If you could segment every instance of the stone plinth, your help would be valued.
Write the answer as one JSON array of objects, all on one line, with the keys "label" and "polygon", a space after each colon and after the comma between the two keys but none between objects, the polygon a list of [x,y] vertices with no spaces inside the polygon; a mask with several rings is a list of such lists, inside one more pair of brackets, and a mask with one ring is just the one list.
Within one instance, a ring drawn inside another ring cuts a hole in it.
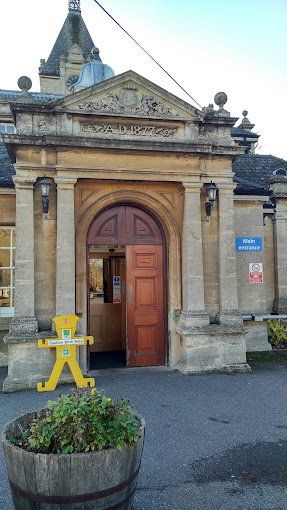
[{"label": "stone plinth", "polygon": [[[32,335],[21,336],[21,338],[16,334],[9,333],[4,339],[6,344],[8,344],[9,366],[8,375],[3,384],[3,390],[5,393],[36,388],[38,382],[44,381],[49,379],[52,370],[55,363],[56,357],[55,349],[39,349],[37,343],[39,338],[43,338],[54,337],[50,330]],[[67,366],[65,366],[60,378],[59,383],[70,383],[74,381],[73,377]]]},{"label": "stone plinth", "polygon": [[248,327],[248,332],[245,337],[246,347],[246,352],[256,352],[272,350],[272,346],[268,341],[268,331],[267,322],[265,321],[258,322],[254,321],[244,321],[244,325]]},{"label": "stone plinth", "polygon": [[10,324],[9,328],[9,332],[6,338],[5,342],[9,344],[9,338],[16,338],[18,342],[20,338],[24,342],[26,341],[25,338],[30,338],[30,337],[34,338],[34,335],[38,333],[38,323],[35,317],[21,317],[17,318],[13,318]]},{"label": "stone plinth", "polygon": [[246,355],[245,336],[248,330],[242,326],[236,327],[230,327],[218,325],[210,325],[210,326],[198,328],[178,329],[181,339],[181,350],[180,359],[177,368],[184,374],[192,374],[222,372],[231,373],[247,373],[251,371],[250,367],[246,362]]}]

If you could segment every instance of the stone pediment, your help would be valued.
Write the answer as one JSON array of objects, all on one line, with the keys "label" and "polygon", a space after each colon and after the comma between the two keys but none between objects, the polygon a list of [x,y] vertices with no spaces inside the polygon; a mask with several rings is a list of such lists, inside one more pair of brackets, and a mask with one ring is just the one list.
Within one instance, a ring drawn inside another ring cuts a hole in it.
[{"label": "stone pediment", "polygon": [[111,115],[129,117],[134,117],[182,120],[180,119],[193,120],[203,118],[203,114],[193,106],[132,71],[116,76],[91,87],[85,88],[66,97],[56,102],[55,105],[56,110],[63,110],[77,112],[80,114]]}]

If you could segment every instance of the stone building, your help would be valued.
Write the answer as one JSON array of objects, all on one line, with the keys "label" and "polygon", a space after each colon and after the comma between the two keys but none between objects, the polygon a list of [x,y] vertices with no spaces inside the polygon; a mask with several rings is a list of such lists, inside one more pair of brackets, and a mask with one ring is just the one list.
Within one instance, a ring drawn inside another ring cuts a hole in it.
[{"label": "stone building", "polygon": [[[94,335],[95,343],[90,348],[82,347],[79,352],[79,363],[84,373],[97,366],[98,360],[104,355],[108,367],[116,355],[126,367],[165,365],[186,374],[222,371],[245,372],[250,370],[246,360],[246,350],[265,350],[269,348],[266,323],[261,316],[274,312],[285,313],[287,295],[286,266],[286,182],[287,162],[271,156],[256,156],[254,150],[257,139],[245,112],[241,126],[234,128],[237,120],[226,109],[227,94],[219,93],[215,96],[216,107],[198,109],[132,71],[115,76],[113,70],[102,62],[82,18],[79,1],[70,1],[69,13],[47,61],[42,60],[39,70],[41,93],[30,92],[31,81],[23,76],[19,81],[20,92],[0,90],[0,129],[3,139],[0,148],[0,364],[8,366],[8,375],[4,383],[4,392],[34,387],[39,380],[48,379],[55,360],[54,349],[37,349],[37,339],[53,336],[52,319],[55,315],[76,314],[79,318],[79,332]],[[50,195],[41,196],[43,180]],[[64,372],[62,380],[70,381],[70,373]]]}]

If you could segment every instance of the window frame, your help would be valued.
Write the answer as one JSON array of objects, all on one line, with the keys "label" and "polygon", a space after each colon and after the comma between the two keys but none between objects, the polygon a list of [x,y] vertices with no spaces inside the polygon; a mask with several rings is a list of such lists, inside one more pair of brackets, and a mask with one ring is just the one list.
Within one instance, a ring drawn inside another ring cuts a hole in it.
[{"label": "window frame", "polygon": [[10,279],[9,286],[3,286],[2,283],[3,279],[1,277],[0,292],[2,296],[6,290],[10,291],[9,304],[11,305],[8,307],[4,307],[6,306],[1,307],[1,300],[0,303],[0,317],[14,317],[14,306],[15,284],[15,263],[13,264],[13,258],[15,262],[15,227],[16,226],[0,226],[0,231],[6,230],[10,231],[10,246],[0,246],[0,250],[9,250],[10,254],[9,258],[10,264],[9,266],[0,266],[0,273],[3,270],[10,270]]},{"label": "window frame", "polygon": [[[0,130],[0,135],[1,133],[10,134],[15,134],[15,127],[12,123],[8,123],[0,122],[0,128],[3,127],[4,127],[4,130]],[[8,128],[12,128],[14,130],[12,131],[8,131]]]}]

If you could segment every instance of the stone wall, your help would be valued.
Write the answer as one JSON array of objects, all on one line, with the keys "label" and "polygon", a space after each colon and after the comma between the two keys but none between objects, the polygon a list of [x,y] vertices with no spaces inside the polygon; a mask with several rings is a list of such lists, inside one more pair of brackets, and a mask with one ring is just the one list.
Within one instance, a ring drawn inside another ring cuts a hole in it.
[{"label": "stone wall", "polygon": [[2,188],[0,191],[0,226],[14,226],[16,219],[16,198],[14,189]]},{"label": "stone wall", "polygon": [[[250,283],[249,274],[249,263],[264,263],[265,246],[262,251],[236,251],[239,304],[239,309],[244,314],[266,314],[267,310],[266,301],[266,280],[265,269],[268,270],[267,266],[263,268],[263,283]],[[260,237],[264,241],[263,210],[263,204],[266,198],[254,197],[242,197],[235,198],[235,231],[236,237]]]},{"label": "stone wall", "polygon": [[[271,346],[268,342],[268,338],[267,325],[266,321],[260,320],[260,316],[265,315],[272,312],[272,308],[274,292],[274,245],[272,223],[267,217],[265,226],[263,222],[263,204],[266,200],[266,197],[247,196],[235,196],[235,229],[236,237],[258,237],[262,238],[263,247],[262,251],[236,251],[239,307],[241,313],[246,315],[253,314],[257,316],[257,320],[244,322],[249,331],[245,337],[247,352],[271,350]],[[250,263],[263,263],[263,283],[250,283],[249,268]]]}]

